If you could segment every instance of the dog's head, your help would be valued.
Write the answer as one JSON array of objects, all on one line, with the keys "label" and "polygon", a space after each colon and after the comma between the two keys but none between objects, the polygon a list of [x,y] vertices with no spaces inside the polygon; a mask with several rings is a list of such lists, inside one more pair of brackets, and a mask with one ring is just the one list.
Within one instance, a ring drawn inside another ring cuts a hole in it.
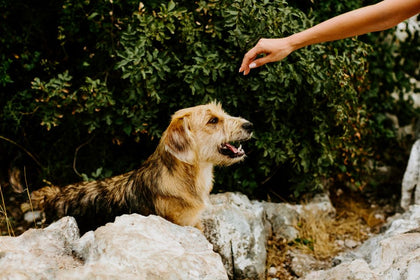
[{"label": "dog's head", "polygon": [[192,164],[207,162],[217,165],[230,165],[239,161],[245,158],[245,152],[239,142],[245,141],[250,139],[252,135],[253,125],[248,121],[239,117],[232,117],[223,111],[220,104],[210,103],[211,104],[197,106],[180,110],[175,113],[169,126],[164,133],[161,141],[167,151],[174,155],[178,159],[185,163]]}]

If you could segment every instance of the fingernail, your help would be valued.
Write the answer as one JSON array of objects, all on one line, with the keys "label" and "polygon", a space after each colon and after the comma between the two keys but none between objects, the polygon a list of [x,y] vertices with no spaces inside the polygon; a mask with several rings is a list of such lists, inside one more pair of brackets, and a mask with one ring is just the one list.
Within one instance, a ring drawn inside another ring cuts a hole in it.
[{"label": "fingernail", "polygon": [[250,68],[255,68],[256,66],[256,62],[255,64],[254,62],[250,64],[249,67]]}]

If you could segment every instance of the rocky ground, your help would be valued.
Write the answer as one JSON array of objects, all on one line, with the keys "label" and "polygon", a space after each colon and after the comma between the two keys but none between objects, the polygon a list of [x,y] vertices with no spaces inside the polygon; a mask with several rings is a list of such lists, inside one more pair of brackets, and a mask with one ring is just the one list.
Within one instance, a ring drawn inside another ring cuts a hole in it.
[{"label": "rocky ground", "polygon": [[[226,193],[213,196],[211,209],[205,215],[205,234],[194,228],[177,226],[159,217],[153,215],[146,217],[135,214],[117,217],[116,221],[80,236],[75,221],[71,216],[63,218],[44,229],[30,229],[18,237],[0,236],[0,266],[2,270],[0,279],[157,279],[181,279],[185,280],[212,279],[270,279],[335,280],[339,279],[368,280],[388,279],[397,280],[417,280],[420,273],[420,205],[414,205],[402,214],[393,215],[385,224],[381,233],[373,235],[355,248],[347,250],[328,262],[319,260],[308,254],[293,248],[289,250],[289,267],[283,266],[290,274],[278,274],[279,262],[265,270],[265,254],[262,250],[269,232],[272,240],[279,240],[279,234],[284,236],[293,234],[293,228],[288,226],[284,216],[272,216],[273,210],[280,211],[290,217],[297,213],[301,215],[305,210],[328,210],[326,200],[316,202],[311,205],[294,205],[263,203],[249,200],[241,194]],[[345,242],[350,247],[355,246],[350,242]],[[284,221],[281,227],[279,221]]]},{"label": "rocky ground", "polygon": [[267,244],[267,279],[282,279],[289,280],[298,279],[303,275],[311,271],[331,268],[334,264],[334,258],[341,253],[354,249],[370,237],[380,232],[388,217],[390,217],[400,210],[398,206],[399,198],[398,194],[393,194],[387,197],[379,197],[373,194],[367,195],[356,192],[350,192],[344,193],[341,189],[331,192],[330,197],[336,211],[333,215],[315,216],[310,213],[306,213],[306,218],[301,218],[299,229],[299,234],[300,238],[294,242],[289,242],[285,239],[277,240],[270,238]]},{"label": "rocky ground", "polygon": [[[397,211],[398,196],[379,199],[373,196],[364,196],[359,193],[345,193],[339,189],[330,194],[334,208],[313,215],[313,211],[303,211],[289,228],[281,228],[283,236],[279,236],[273,233],[267,234],[265,279],[298,279],[311,271],[330,268],[334,264],[333,259],[339,254],[357,247],[365,240],[374,234],[379,232],[381,227],[388,217]],[[1,205],[2,214],[0,221],[2,235],[17,236],[23,233],[29,228],[40,228],[44,227],[37,212],[31,212],[26,193],[16,194],[11,190],[3,189]],[[222,222],[218,230],[230,227]],[[282,213],[283,210],[278,208],[275,204],[274,212]],[[224,197],[220,203],[229,203]],[[219,242],[225,243],[233,241],[220,240]],[[7,208],[7,218],[4,212],[3,208]],[[284,212],[283,217],[287,217],[289,212]],[[227,207],[222,207],[220,211],[225,211]],[[287,223],[284,219],[279,223]],[[213,245],[218,241],[213,240]],[[282,208],[287,204],[281,204]]]}]

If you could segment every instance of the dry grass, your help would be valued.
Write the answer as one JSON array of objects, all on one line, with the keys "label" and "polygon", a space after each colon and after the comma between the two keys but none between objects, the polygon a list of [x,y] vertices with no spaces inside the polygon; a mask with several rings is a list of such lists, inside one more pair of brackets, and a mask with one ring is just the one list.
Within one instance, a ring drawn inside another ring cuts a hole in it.
[{"label": "dry grass", "polygon": [[[1,200],[0,207],[0,234],[2,235],[6,233],[10,236],[16,236],[16,231],[13,227],[14,226],[13,219],[7,214],[12,212],[10,205],[6,206],[3,189],[0,183],[0,196]],[[30,211],[34,211],[29,188],[28,185],[26,175],[26,170],[24,167],[24,178],[26,189],[21,191],[26,192],[28,202],[21,204],[21,209],[24,208],[26,209],[22,212]],[[30,226],[37,227],[35,219]],[[17,234],[20,234],[19,229]],[[6,228],[6,230],[2,229]]]},{"label": "dry grass", "polygon": [[[295,279],[291,273],[290,265],[291,261],[291,258],[288,252],[291,247],[285,240],[275,241],[269,238],[267,245],[267,260],[266,264],[267,274],[267,279],[271,279],[273,277],[283,280],[291,280]],[[275,271],[274,275],[269,275],[268,272],[270,267],[274,267],[276,271]]]},{"label": "dry grass", "polygon": [[366,239],[370,230],[369,226],[364,223],[360,216],[356,212],[348,211],[345,213],[340,213],[335,217],[322,213],[315,213],[306,211],[301,218],[298,225],[300,239],[294,244],[299,248],[314,256],[317,260],[326,260],[338,254],[343,248],[335,241],[340,240],[350,239],[357,242],[360,242]]},{"label": "dry grass", "polygon": [[[1,184],[0,185],[0,195],[1,199],[0,210],[0,234],[4,233],[2,229],[5,225],[9,236],[15,236],[15,232],[14,232],[11,220],[8,215],[5,201]],[[4,136],[0,135],[0,140],[5,141],[14,146],[15,146],[21,150],[27,155],[40,167],[42,167],[42,165],[35,155],[30,152],[26,148],[14,141]],[[26,190],[29,200],[30,208],[33,212],[32,202],[30,197],[29,188],[27,182],[26,173],[26,169],[24,166],[24,177],[26,186]],[[18,172],[16,178],[12,175],[10,179],[17,179],[17,184],[19,187],[15,191],[19,192],[23,191],[23,190],[19,181],[19,176],[20,170],[16,169],[12,172]],[[36,224],[34,220],[35,228]]]},{"label": "dry grass", "polygon": [[3,193],[2,187],[0,184],[0,195],[1,199],[0,212],[0,223],[1,229],[4,225],[7,229],[8,235],[11,236],[15,236],[11,221],[8,215],[6,206]]},{"label": "dry grass", "polygon": [[277,271],[276,275],[268,275],[267,279],[274,277],[287,280],[296,278],[290,267],[291,259],[290,250],[299,250],[307,254],[312,255],[315,259],[328,262],[339,253],[348,248],[343,245],[345,240],[352,240],[356,242],[362,242],[367,239],[372,232],[376,232],[384,221],[376,218],[374,210],[359,198],[343,195],[338,198],[334,198],[334,202],[336,209],[336,215],[319,212],[304,211],[296,225],[299,232],[299,237],[292,242],[288,243],[282,239],[279,243],[272,240],[268,242],[267,270],[271,267],[276,267]]}]

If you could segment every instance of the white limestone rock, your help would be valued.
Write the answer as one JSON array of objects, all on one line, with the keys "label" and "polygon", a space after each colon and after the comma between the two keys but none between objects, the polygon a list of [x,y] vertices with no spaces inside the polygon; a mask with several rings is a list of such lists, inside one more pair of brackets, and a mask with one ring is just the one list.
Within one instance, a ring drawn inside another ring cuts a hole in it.
[{"label": "white limestone rock", "polygon": [[222,194],[213,195],[209,198],[211,203],[203,214],[204,230],[207,239],[213,244],[215,251],[220,254],[228,274],[231,279],[265,279],[266,248],[267,234],[263,221],[264,217],[264,209],[261,203],[257,202],[251,202],[245,195],[236,193],[224,193]]},{"label": "white limestone rock", "polygon": [[412,147],[408,163],[403,179],[402,183],[401,198],[401,207],[407,211],[410,204],[411,206],[413,195],[414,197],[414,204],[420,205],[420,139],[418,139]]},{"label": "white limestone rock", "polygon": [[145,217],[135,214],[117,217],[115,222],[99,228],[95,231],[88,232],[81,239],[74,218],[66,217],[54,223],[44,230],[31,230],[18,237],[0,237],[0,279],[134,279],[156,279],[193,280],[197,279],[218,280],[227,280],[228,278],[220,256],[212,250],[212,246],[200,231],[191,227],[181,227],[156,216]]},{"label": "white limestone rock", "polygon": [[169,222],[160,217],[151,215],[146,217],[137,214],[118,216],[114,223],[110,223],[103,227],[98,228],[95,232],[89,232],[74,244],[74,249],[77,255],[85,261],[85,265],[71,271],[64,272],[59,276],[71,279],[85,279],[115,277],[122,279],[206,279],[210,280],[217,279],[227,279],[227,275],[219,255],[214,252],[212,246],[200,231],[192,227],[182,227]]},{"label": "white limestone rock", "polygon": [[62,270],[72,269],[81,266],[83,263],[72,255],[72,251],[71,244],[79,238],[79,231],[75,220],[71,217],[66,217],[44,229],[31,229],[17,237],[0,237],[0,279],[55,279],[58,272]]},{"label": "white limestone rock", "polygon": [[307,275],[301,279],[308,280],[314,280],[312,279],[321,280],[336,280],[340,279],[351,280],[381,280],[376,274],[372,272],[367,263],[362,259],[358,259],[348,263],[342,264],[338,266],[328,270],[321,270],[312,272]]}]

